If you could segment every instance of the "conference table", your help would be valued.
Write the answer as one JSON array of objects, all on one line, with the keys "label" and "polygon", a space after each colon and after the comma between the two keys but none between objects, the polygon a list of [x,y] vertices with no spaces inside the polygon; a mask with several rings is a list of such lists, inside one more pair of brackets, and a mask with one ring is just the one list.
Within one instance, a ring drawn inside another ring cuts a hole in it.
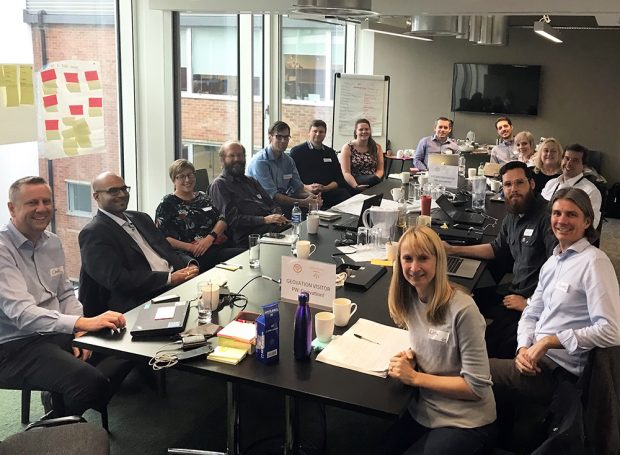
[{"label": "conference table", "polygon": [[[247,251],[229,261],[243,267],[235,271],[214,268],[165,293],[179,295],[183,301],[196,298],[198,283],[210,278],[226,281],[229,292],[241,292],[248,300],[246,310],[261,313],[261,305],[279,300],[280,320],[279,324],[280,338],[279,362],[267,365],[260,362],[253,356],[249,356],[237,365],[230,365],[209,361],[204,356],[179,362],[174,367],[194,374],[217,377],[227,383],[227,454],[239,454],[238,437],[238,386],[245,384],[281,392],[285,398],[285,454],[294,453],[296,448],[294,422],[296,397],[313,400],[323,404],[349,409],[357,412],[395,419],[404,412],[410,400],[412,390],[395,380],[376,377],[316,361],[314,353],[309,361],[296,361],[293,354],[293,321],[297,304],[280,301],[280,286],[270,279],[252,279],[263,275],[278,280],[280,276],[281,257],[292,255],[290,245],[260,244],[260,268],[249,268],[249,256]],[[78,347],[143,361],[153,358],[169,339],[133,340],[127,329],[118,335],[102,332],[84,335],[74,341]],[[389,266],[387,272],[368,290],[362,291],[344,287],[337,288],[336,297],[347,297],[358,304],[358,309],[349,323],[348,328],[360,317],[393,326],[387,307],[387,292],[392,274]],[[322,222],[317,235],[308,234],[303,222],[300,238],[309,240],[317,246],[311,260],[339,263],[332,255],[337,252],[334,242],[342,237],[342,231],[333,230],[330,222],[326,225]],[[214,322],[223,326],[234,319],[240,309],[226,307],[214,316]],[[388,192],[393,187],[398,186],[401,182],[387,180],[367,191],[369,193]],[[481,267],[473,279],[454,279],[460,284],[472,290],[485,268]],[[128,330],[133,327],[140,307],[125,313]],[[197,327],[197,309],[191,306],[186,329]],[[335,334],[342,334],[347,328],[336,328]],[[312,308],[313,315],[319,310]]]}]

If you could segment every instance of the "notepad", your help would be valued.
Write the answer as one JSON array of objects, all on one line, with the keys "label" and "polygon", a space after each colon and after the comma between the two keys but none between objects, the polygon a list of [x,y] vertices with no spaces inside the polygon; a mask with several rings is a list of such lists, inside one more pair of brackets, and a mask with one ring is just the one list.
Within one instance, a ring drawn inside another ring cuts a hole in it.
[{"label": "notepad", "polygon": [[245,358],[247,351],[243,349],[241,349],[223,346],[216,346],[213,352],[207,356],[207,359],[218,362],[235,365]]},{"label": "notepad", "polygon": [[231,338],[231,339],[248,343],[255,343],[257,331],[256,330],[256,324],[251,322],[242,322],[238,320],[234,320],[228,324],[221,330],[217,334],[218,337],[222,337]]},{"label": "notepad", "polygon": [[317,356],[317,360],[329,364],[380,377],[386,377],[390,359],[396,354],[409,348],[410,344],[409,333],[405,330],[388,326],[364,319],[359,319],[354,325],[341,336],[332,340],[321,353]]}]

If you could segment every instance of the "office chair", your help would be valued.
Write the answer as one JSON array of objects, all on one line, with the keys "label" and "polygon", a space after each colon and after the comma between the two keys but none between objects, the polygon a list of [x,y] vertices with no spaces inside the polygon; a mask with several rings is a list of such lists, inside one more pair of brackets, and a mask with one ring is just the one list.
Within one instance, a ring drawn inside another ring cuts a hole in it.
[{"label": "office chair", "polygon": [[195,190],[198,191],[208,192],[209,184],[209,178],[207,169],[195,169],[195,176],[196,180],[195,185]]},{"label": "office chair", "polygon": [[41,421],[29,425],[24,432],[18,433],[9,437],[0,443],[0,455],[44,453],[48,455],[80,455],[86,453],[94,455],[108,455],[110,450],[108,433],[104,430],[88,423],[80,416],[69,416],[60,418]]}]

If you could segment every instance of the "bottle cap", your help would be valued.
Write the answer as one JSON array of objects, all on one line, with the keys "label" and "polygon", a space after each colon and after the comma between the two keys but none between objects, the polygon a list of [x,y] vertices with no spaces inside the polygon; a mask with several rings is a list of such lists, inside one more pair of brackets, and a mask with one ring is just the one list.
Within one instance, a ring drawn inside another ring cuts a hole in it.
[{"label": "bottle cap", "polygon": [[300,304],[307,304],[309,301],[309,293],[305,291],[303,291],[298,294],[298,300]]}]

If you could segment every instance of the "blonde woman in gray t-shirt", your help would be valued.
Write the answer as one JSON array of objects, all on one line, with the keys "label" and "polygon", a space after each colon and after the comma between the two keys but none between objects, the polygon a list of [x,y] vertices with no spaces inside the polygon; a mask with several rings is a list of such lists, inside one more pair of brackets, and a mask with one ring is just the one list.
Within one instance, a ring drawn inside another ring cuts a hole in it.
[{"label": "blonde woman in gray t-shirt", "polygon": [[467,292],[457,288],[448,281],[446,255],[439,236],[429,227],[415,227],[407,231],[400,240],[398,260],[395,262],[388,300],[390,313],[394,322],[409,329],[411,348],[395,355],[390,361],[389,376],[417,389],[405,415],[390,432],[387,444],[387,453],[426,454],[455,453],[464,454],[477,453],[492,444],[496,414],[488,361],[484,338],[485,322],[473,300]]}]

